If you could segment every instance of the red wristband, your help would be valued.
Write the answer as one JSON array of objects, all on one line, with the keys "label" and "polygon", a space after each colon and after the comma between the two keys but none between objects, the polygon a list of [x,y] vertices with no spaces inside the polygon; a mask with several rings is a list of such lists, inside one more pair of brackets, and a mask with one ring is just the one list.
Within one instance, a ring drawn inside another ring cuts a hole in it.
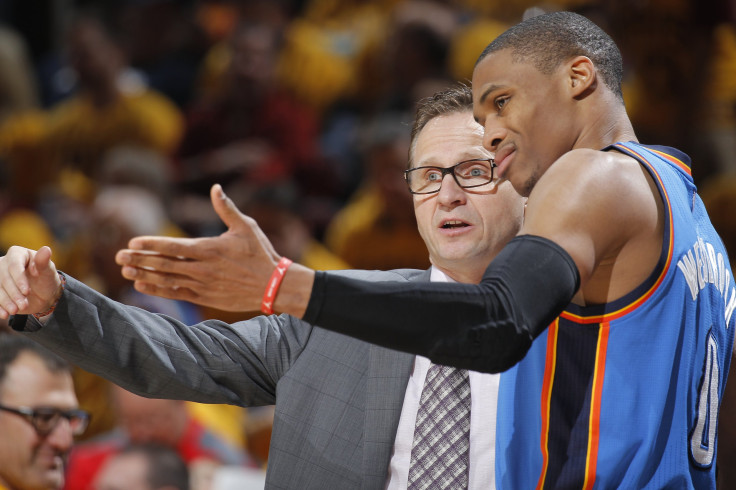
[{"label": "red wristband", "polygon": [[271,276],[267,286],[262,300],[261,311],[265,314],[269,315],[273,314],[273,304],[279,288],[287,270],[293,262],[289,259],[283,256],[278,263]]}]

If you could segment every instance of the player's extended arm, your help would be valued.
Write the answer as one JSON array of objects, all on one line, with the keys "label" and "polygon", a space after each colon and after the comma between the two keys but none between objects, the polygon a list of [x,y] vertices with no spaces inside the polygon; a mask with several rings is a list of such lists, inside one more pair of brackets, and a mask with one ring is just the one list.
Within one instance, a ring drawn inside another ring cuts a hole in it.
[{"label": "player's extended arm", "polygon": [[[533,340],[561,312],[594,269],[597,259],[618,236],[622,228],[637,229],[637,223],[618,211],[639,208],[634,198],[611,213],[612,203],[600,198],[595,206],[590,200],[605,195],[620,195],[620,189],[611,188],[606,178],[598,178],[607,188],[603,190],[591,182],[576,192],[565,186],[572,178],[559,171],[562,175],[539,184],[530,198],[524,234],[513,240],[490,265],[479,285],[420,283],[369,283],[314,271],[295,265],[287,272],[274,306],[275,310],[302,317],[310,323],[387,347],[427,356],[434,361],[489,372],[503,371],[523,357]],[[229,228],[230,236],[211,239],[204,253],[200,243],[191,247],[168,239],[136,238],[132,247],[155,254],[141,254],[128,250],[118,253],[125,277],[135,279],[138,290],[164,296],[229,307],[234,310],[256,310],[278,257],[269,251],[256,224],[238,213],[227,199],[219,197],[219,189],[213,189],[213,204]],[[582,179],[584,170],[571,165],[569,174]],[[227,299],[227,305],[215,297],[210,291],[220,291]],[[605,221],[598,215],[602,210],[610,212]]]},{"label": "player's extended arm", "polygon": [[[576,266],[565,251],[553,242],[544,238],[527,235],[514,239],[491,264],[480,284],[365,282],[348,278],[332,273],[318,272],[296,265],[289,269],[276,299],[275,310],[302,317],[309,323],[387,347],[427,356],[435,362],[470,368],[477,371],[498,372],[506,369],[521,359],[533,341],[570,301],[579,284]],[[134,245],[148,252],[142,254],[132,250],[120,251],[117,260],[126,264],[123,270],[124,276],[136,280],[135,288],[143,292],[235,310],[257,310],[275,261],[254,258],[249,254],[237,254],[220,236],[204,242],[165,238],[141,237]]]}]

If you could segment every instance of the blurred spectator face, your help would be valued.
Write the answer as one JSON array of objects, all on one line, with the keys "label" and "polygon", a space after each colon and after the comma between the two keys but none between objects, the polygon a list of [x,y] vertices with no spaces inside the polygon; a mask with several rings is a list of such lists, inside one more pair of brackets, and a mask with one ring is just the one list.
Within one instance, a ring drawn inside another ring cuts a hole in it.
[{"label": "blurred spectator face", "polygon": [[94,208],[92,216],[92,235],[91,258],[93,269],[104,283],[106,289],[109,294],[115,295],[130,285],[129,281],[125,280],[120,273],[120,269],[115,262],[114,257],[118,250],[127,248],[128,240],[136,235],[127,225],[126,221],[120,218],[118,214],[108,213],[102,213]]},{"label": "blurred spectator face", "polygon": [[[62,488],[64,480],[64,470],[65,458],[73,445],[73,435],[69,422],[62,417],[57,425],[47,435],[39,434],[30,421],[26,417],[0,409],[0,487],[6,487],[12,490],[45,490]],[[73,385],[71,374],[67,371],[53,372],[48,369],[41,358],[31,352],[24,351],[8,366],[4,377],[0,382],[0,404],[5,407],[15,408],[26,407],[33,409],[44,407],[66,410],[79,408]]]},{"label": "blurred spectator face", "polygon": [[312,235],[308,225],[302,217],[303,208],[298,197],[298,192],[289,182],[284,184],[262,185],[255,189],[248,185],[230,187],[227,191],[234,199],[237,206],[246,214],[256,220],[276,251],[280,254],[299,260],[312,239]]},{"label": "blurred spectator face", "polygon": [[288,257],[301,257],[311,237],[310,233],[306,225],[299,217],[288,211],[274,206],[254,204],[248,207],[247,214],[257,221],[261,226],[262,230],[268,238],[277,252]]},{"label": "blurred spectator face", "polygon": [[409,141],[407,137],[385,145],[381,145],[370,150],[367,156],[367,161],[370,174],[386,205],[386,209],[393,215],[406,217],[413,220],[413,212],[411,194],[407,191],[405,182],[403,178],[403,172],[406,168],[406,158],[409,146]]},{"label": "blurred spectator face", "polygon": [[[107,459],[95,478],[92,489],[97,490],[189,490],[190,486],[189,470],[186,464],[174,449],[154,444],[148,444],[138,445],[134,444],[113,455]],[[208,486],[192,487],[200,489],[209,488]]]},{"label": "blurred spectator face", "polygon": [[92,225],[91,246],[91,258],[94,270],[104,282],[109,294],[116,295],[132,285],[120,273],[120,269],[115,262],[114,257],[117,251],[126,247],[129,240],[136,235],[155,235],[160,233],[166,221],[165,211],[159,198],[148,190],[132,186],[108,186],[101,189],[96,198],[91,210]]},{"label": "blurred spectator face", "polygon": [[119,423],[126,431],[132,443],[155,443],[175,448],[183,434],[188,416],[183,402],[176,400],[152,399],[141,397],[116,386],[113,388],[115,401],[118,411]]},{"label": "blurred spectator face", "polygon": [[443,76],[447,49],[446,44],[442,37],[429,26],[415,23],[397,26],[386,46],[387,52],[387,76],[392,78],[397,90],[409,91],[418,83],[424,79]]},{"label": "blurred spectator face", "polygon": [[115,83],[120,68],[122,63],[120,50],[115,46],[105,32],[101,24],[90,19],[84,19],[78,21],[70,31],[68,38],[68,52],[69,62],[76,72],[82,87],[92,88]]},{"label": "blurred spectator face", "polygon": [[95,490],[156,490],[149,485],[148,480],[149,463],[145,459],[144,454],[120,454],[115,455],[108,459],[96,477],[94,487]]},{"label": "blurred spectator face", "polygon": [[233,89],[244,93],[255,90],[260,91],[264,90],[273,79],[277,61],[278,52],[276,35],[273,30],[265,26],[242,26],[234,31],[230,46],[231,50],[230,75],[234,84]]}]

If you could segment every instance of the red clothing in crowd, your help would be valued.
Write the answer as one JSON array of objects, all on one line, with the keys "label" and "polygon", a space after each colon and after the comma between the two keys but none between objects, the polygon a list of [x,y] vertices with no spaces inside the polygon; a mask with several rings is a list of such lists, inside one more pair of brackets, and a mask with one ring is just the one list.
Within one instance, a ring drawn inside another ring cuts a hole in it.
[{"label": "red clothing in crowd", "polygon": [[[70,455],[66,475],[65,490],[93,490],[92,485],[96,476],[108,457],[127,445],[129,440],[126,434],[121,430],[117,430],[90,441],[76,445]],[[175,449],[188,465],[199,459],[208,459],[222,464],[255,466],[249,458],[240,450],[230,445],[194,419],[190,418],[185,432]]]}]

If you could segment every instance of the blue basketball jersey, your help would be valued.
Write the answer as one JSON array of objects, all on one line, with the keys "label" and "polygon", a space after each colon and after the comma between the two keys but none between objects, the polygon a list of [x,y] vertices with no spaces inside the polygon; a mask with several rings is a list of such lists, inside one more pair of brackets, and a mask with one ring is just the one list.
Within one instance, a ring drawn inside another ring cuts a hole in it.
[{"label": "blue basketball jersey", "polygon": [[717,416],[729,368],[734,339],[735,286],[726,251],[713,228],[693,184],[688,157],[674,148],[648,147],[633,143],[618,143],[608,148],[635,157],[656,181],[664,206],[665,223],[663,246],[658,265],[649,278],[634,291],[613,303],[587,307],[569,306],[535,342],[523,361],[500,377],[496,455],[496,487],[500,489],[597,488],[715,488],[715,469]]}]

